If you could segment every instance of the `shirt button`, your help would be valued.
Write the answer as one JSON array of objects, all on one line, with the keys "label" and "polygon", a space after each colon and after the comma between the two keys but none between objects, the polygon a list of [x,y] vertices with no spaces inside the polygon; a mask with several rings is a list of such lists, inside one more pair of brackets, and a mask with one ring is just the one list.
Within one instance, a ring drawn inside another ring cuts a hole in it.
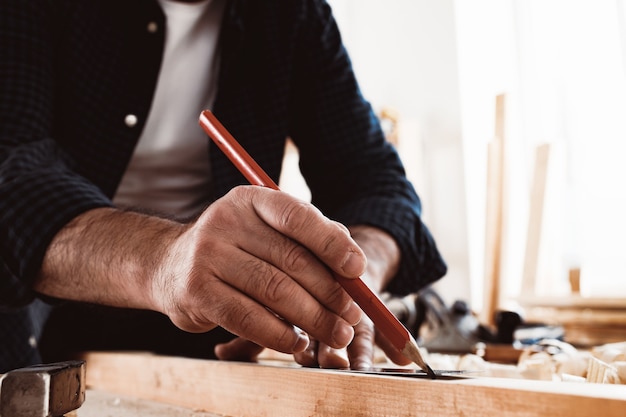
[{"label": "shirt button", "polygon": [[132,114],[127,114],[129,115],[126,115],[124,120],[125,124],[129,127],[134,127],[137,123],[138,120],[136,116]]},{"label": "shirt button", "polygon": [[156,33],[158,30],[158,24],[155,22],[149,22],[147,26],[147,31],[150,33]]}]

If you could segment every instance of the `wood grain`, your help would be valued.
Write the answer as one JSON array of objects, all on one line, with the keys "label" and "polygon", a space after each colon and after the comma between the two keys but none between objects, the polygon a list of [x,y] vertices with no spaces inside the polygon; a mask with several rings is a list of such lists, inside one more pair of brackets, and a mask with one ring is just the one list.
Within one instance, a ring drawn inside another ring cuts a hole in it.
[{"label": "wood grain", "polygon": [[239,416],[364,416],[470,416],[479,417],[524,416],[569,417],[599,415],[606,417],[622,417],[626,408],[626,386],[486,378],[470,378],[454,380],[432,380],[350,373],[343,371],[283,367],[169,357],[145,354],[92,352],[84,355],[87,365],[87,384],[90,388],[222,415]]},{"label": "wood grain", "polygon": [[217,414],[200,412],[192,409],[164,404],[153,401],[142,399],[96,390],[88,390],[86,394],[86,401],[80,408],[72,413],[66,415],[63,417],[221,417]]},{"label": "wood grain", "polygon": [[548,171],[550,148],[550,144],[544,144],[536,147],[535,161],[530,199],[528,227],[522,279],[522,295],[528,296],[532,296],[536,294],[537,278],[539,271],[539,252],[541,244],[545,196]]},{"label": "wood grain", "polygon": [[480,313],[481,323],[494,324],[495,311],[499,308],[500,300],[500,280],[503,246],[503,234],[505,214],[505,141],[506,127],[505,123],[506,109],[506,96],[504,94],[496,96],[495,135],[493,139],[488,145],[488,158],[486,196],[485,241],[485,261],[484,298],[483,307]]}]

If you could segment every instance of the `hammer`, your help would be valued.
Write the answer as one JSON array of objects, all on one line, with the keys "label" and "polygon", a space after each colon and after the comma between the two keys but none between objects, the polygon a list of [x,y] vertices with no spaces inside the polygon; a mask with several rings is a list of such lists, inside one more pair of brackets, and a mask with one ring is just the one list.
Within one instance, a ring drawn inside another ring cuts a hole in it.
[{"label": "hammer", "polygon": [[84,361],[77,360],[39,365],[13,370],[0,377],[0,417],[59,417],[80,407],[85,399],[85,366]]}]

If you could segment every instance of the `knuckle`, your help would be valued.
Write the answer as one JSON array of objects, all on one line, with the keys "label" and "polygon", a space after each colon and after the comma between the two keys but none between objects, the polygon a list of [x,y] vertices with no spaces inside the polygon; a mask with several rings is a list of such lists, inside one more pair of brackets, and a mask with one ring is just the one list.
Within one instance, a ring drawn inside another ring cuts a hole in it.
[{"label": "knuckle", "polygon": [[224,328],[232,330],[238,334],[245,335],[255,328],[255,316],[252,310],[245,308],[243,304],[234,298],[227,301],[217,302],[209,307],[212,316],[215,317],[215,322]]},{"label": "knuckle", "polygon": [[284,254],[283,261],[286,269],[289,271],[302,271],[306,270],[311,261],[311,257],[309,252],[301,246],[297,245],[292,245]]},{"label": "knuckle", "polygon": [[331,306],[336,306],[339,308],[343,308],[350,300],[344,289],[337,283],[336,285],[332,285],[328,290],[326,294],[327,304]]},{"label": "knuckle", "polygon": [[373,324],[369,323],[368,325],[365,320],[360,324],[355,327],[355,340],[361,340],[363,344],[369,345],[373,345],[375,340],[375,330]]},{"label": "knuckle", "polygon": [[250,204],[251,192],[248,186],[237,186],[230,190],[226,195],[209,205],[198,219],[197,222],[200,226],[207,225],[211,227],[217,227],[239,223],[240,213]]},{"label": "knuckle", "polygon": [[314,314],[311,318],[311,325],[313,329],[318,330],[322,330],[326,327],[328,326],[331,321],[328,317],[324,312],[320,312],[319,314]]},{"label": "knuckle", "polygon": [[251,310],[240,308],[234,310],[235,316],[231,318],[239,323],[238,324],[241,331],[244,335],[253,333],[256,328],[256,316]]},{"label": "knuckle", "polygon": [[344,253],[342,252],[348,243],[348,235],[344,226],[336,222],[331,222],[329,225],[328,231],[323,237],[322,246],[322,252],[330,256],[340,253]]},{"label": "knuckle", "polygon": [[232,205],[224,201],[220,201],[212,204],[209,209],[207,209],[197,221],[197,225],[199,229],[203,230],[207,228],[213,228],[217,229],[226,227],[236,221],[237,211],[233,209]]},{"label": "knuckle", "polygon": [[268,265],[263,280],[264,283],[263,288],[263,296],[266,302],[274,304],[280,303],[286,299],[286,296],[289,292],[288,288],[290,288],[291,281],[289,277],[280,271]]},{"label": "knuckle", "polygon": [[251,195],[250,193],[251,187],[246,185],[240,185],[232,188],[226,195],[233,198],[236,201],[245,201],[250,199]]},{"label": "knuckle", "polygon": [[285,350],[290,350],[293,346],[295,344],[295,340],[296,336],[292,328],[288,327],[283,329],[282,331],[278,332],[276,339],[276,343],[278,347],[284,347]]},{"label": "knuckle", "polygon": [[340,222],[332,220],[332,223],[343,233],[348,236],[352,235],[351,234],[350,230],[347,226]]},{"label": "knuckle", "polygon": [[284,205],[278,215],[278,222],[283,229],[287,231],[298,231],[305,230],[310,223],[310,216],[312,213],[311,206],[307,203],[297,200],[291,200]]},{"label": "knuckle", "polygon": [[276,305],[285,300],[286,296],[289,292],[291,282],[289,276],[285,274],[277,268],[270,264],[256,259],[249,261],[242,265],[242,268],[250,278],[245,286],[244,291],[264,305]]}]

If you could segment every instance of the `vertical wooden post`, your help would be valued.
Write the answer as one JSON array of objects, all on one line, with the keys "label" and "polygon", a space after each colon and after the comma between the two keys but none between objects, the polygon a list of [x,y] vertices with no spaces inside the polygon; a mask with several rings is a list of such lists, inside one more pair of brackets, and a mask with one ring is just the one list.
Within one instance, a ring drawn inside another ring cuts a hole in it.
[{"label": "vertical wooden post", "polygon": [[531,191],[526,246],[524,261],[521,294],[524,297],[531,297],[535,295],[538,270],[539,251],[541,243],[541,236],[543,220],[545,193],[547,178],[550,148],[550,144],[543,144],[536,148],[534,171]]},{"label": "vertical wooden post", "polygon": [[581,271],[579,267],[569,268],[568,275],[569,281],[572,294],[578,296],[580,295],[580,275]]},{"label": "vertical wooden post", "polygon": [[505,147],[505,126],[506,99],[505,94],[496,96],[495,136],[488,146],[488,161],[486,207],[485,254],[485,270],[483,306],[480,316],[482,323],[493,324],[495,311],[499,307],[501,262],[503,241],[502,237],[504,217],[504,211]]}]

